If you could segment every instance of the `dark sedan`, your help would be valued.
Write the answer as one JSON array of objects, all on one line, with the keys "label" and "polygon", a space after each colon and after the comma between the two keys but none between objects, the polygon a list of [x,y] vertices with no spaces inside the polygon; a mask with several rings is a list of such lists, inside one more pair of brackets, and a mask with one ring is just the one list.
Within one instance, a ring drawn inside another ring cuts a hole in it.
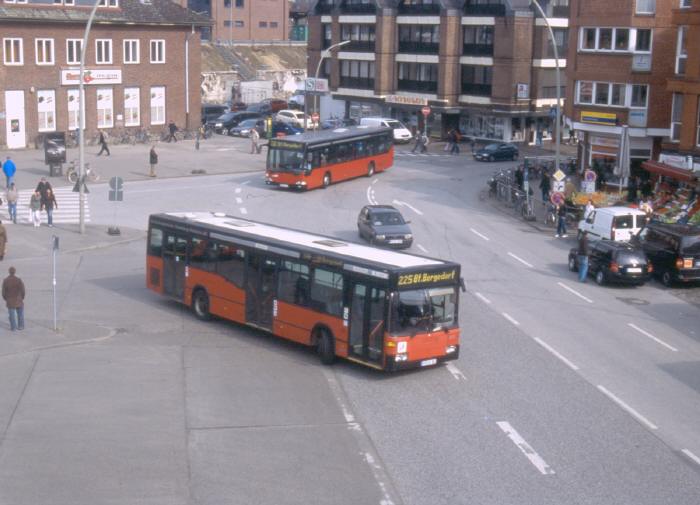
[{"label": "dark sedan", "polygon": [[249,137],[251,130],[254,129],[259,119],[255,118],[251,118],[243,121],[234,127],[229,130],[229,134],[233,136],[244,137]]},{"label": "dark sedan", "polygon": [[[650,278],[653,268],[642,248],[630,243],[605,240],[590,242],[590,250],[588,274],[593,276],[597,284],[616,283],[638,285],[642,285]],[[574,248],[569,251],[568,263],[570,271],[578,271],[579,266],[578,249]]]},{"label": "dark sedan", "polygon": [[632,242],[640,245],[653,263],[655,268],[655,273],[664,285],[669,286],[676,282],[700,284],[700,226],[651,222],[646,225],[637,235],[633,237]]},{"label": "dark sedan", "polygon": [[403,217],[399,211],[393,207],[388,205],[369,205],[362,208],[359,214],[357,222],[359,236],[374,245],[383,245],[395,248],[407,248],[412,245],[413,237],[410,227],[408,225],[410,221],[405,221]]},{"label": "dark sedan", "polygon": [[[272,137],[281,137],[289,135],[294,135],[303,133],[302,129],[294,125],[278,121],[273,121],[272,126]],[[260,118],[256,123],[256,128],[262,139],[267,137],[266,126],[265,127],[266,120]]]},{"label": "dark sedan", "polygon": [[518,149],[515,145],[507,143],[493,143],[495,144],[490,144],[480,149],[474,153],[475,160],[484,161],[517,160],[519,154]]},{"label": "dark sedan", "polygon": [[231,135],[231,129],[239,125],[243,121],[247,119],[260,118],[260,114],[249,112],[228,112],[215,119],[206,123],[211,127],[213,127],[216,133]]}]

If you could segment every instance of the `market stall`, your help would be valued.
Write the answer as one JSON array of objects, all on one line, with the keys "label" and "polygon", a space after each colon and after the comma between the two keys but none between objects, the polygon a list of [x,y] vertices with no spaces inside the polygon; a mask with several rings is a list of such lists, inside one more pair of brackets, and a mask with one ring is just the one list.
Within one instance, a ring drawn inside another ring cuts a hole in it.
[{"label": "market stall", "polygon": [[675,166],[666,163],[649,160],[643,163],[642,167],[652,175],[653,195],[652,203],[654,217],[662,222],[673,223],[679,223],[700,224],[700,185],[697,178],[700,172]]}]

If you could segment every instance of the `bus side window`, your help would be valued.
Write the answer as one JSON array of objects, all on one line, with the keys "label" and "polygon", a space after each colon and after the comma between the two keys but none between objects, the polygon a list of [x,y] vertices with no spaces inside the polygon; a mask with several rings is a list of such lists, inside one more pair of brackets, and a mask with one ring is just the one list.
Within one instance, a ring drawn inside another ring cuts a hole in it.
[{"label": "bus side window", "polygon": [[278,296],[279,300],[285,302],[308,307],[310,299],[310,285],[309,270],[308,266],[289,261],[283,261],[279,268],[278,279]]},{"label": "bus side window", "polygon": [[338,317],[342,317],[343,303],[343,275],[319,268],[314,269],[313,278],[310,291],[311,307],[315,309]]},{"label": "bus side window", "polygon": [[160,257],[162,255],[163,241],[163,232],[160,228],[151,227],[150,232],[148,250],[148,255]]},{"label": "bus side window", "polygon": [[216,271],[226,279],[242,288],[245,269],[245,251],[237,248],[235,246],[221,243],[218,247],[218,260],[216,264]]},{"label": "bus side window", "polygon": [[216,244],[209,240],[195,237],[193,237],[191,242],[190,263],[193,266],[208,271],[215,271],[216,267],[217,254],[216,249]]}]

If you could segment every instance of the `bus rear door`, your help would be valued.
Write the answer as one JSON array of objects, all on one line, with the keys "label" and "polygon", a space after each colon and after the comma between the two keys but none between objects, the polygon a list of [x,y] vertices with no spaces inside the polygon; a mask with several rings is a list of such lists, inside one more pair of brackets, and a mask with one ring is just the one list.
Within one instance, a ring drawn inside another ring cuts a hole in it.
[{"label": "bus rear door", "polygon": [[349,346],[348,352],[349,356],[367,362],[381,364],[383,358],[384,336],[386,328],[386,289],[362,282],[355,282],[352,286],[350,310]]},{"label": "bus rear door", "polygon": [[166,231],[163,249],[163,291],[165,295],[171,296],[181,300],[184,296],[186,262],[187,244],[187,239],[178,235],[172,231]]}]

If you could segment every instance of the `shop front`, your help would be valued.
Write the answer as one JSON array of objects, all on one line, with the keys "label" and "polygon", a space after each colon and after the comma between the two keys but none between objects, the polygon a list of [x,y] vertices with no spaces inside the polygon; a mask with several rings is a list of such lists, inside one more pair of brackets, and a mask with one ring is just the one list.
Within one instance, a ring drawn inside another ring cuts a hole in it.
[{"label": "shop front", "polygon": [[645,161],[641,167],[649,174],[653,193],[652,204],[656,218],[664,222],[673,223],[684,223],[700,225],[700,157],[662,152],[658,161]]}]

